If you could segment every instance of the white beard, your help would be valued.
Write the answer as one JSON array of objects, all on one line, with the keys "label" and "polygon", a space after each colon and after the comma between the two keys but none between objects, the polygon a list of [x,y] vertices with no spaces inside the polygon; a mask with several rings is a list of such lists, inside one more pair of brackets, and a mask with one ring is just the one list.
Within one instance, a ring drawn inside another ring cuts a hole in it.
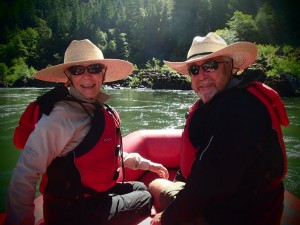
[{"label": "white beard", "polygon": [[204,103],[208,102],[209,101],[216,95],[218,91],[214,84],[214,81],[209,79],[208,79],[201,81],[201,84],[199,81],[197,89],[195,91],[197,95],[201,98]]},{"label": "white beard", "polygon": [[197,95],[201,98],[204,103],[206,103],[212,99],[218,92],[216,88],[215,87],[211,87],[213,88],[209,88],[208,90],[202,90],[197,92]]}]

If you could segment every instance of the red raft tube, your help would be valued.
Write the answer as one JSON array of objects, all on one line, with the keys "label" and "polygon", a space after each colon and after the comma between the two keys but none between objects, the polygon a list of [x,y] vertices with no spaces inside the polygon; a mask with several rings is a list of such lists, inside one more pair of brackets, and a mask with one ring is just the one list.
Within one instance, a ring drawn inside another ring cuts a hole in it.
[{"label": "red raft tube", "polygon": [[[169,179],[172,181],[179,166],[179,158],[181,146],[181,139],[182,129],[162,129],[160,130],[141,130],[133,132],[123,138],[123,148],[125,152],[137,152],[146,158],[163,165],[168,168],[170,175]],[[300,199],[288,191],[286,189],[284,197],[284,208],[281,225],[300,225]],[[156,174],[148,171],[126,169],[125,173],[126,175],[126,181],[138,180],[143,182],[147,185],[154,179],[159,177]],[[41,195],[35,201],[35,209],[36,225],[44,225],[42,208],[43,200]],[[151,217],[148,217],[138,225],[150,225]],[[0,224],[3,224],[6,213],[0,213]],[[121,181],[123,177],[119,177],[119,181]],[[152,216],[155,214],[155,210],[153,210]]]}]

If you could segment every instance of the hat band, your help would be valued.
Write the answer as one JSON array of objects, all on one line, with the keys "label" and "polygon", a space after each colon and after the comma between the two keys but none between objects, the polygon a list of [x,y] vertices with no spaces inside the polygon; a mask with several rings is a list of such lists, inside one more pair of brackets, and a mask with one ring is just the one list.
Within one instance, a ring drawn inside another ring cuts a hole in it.
[{"label": "hat band", "polygon": [[203,52],[205,53],[201,53],[195,54],[187,58],[187,60],[188,60],[196,56],[207,55],[212,53],[214,52]]}]

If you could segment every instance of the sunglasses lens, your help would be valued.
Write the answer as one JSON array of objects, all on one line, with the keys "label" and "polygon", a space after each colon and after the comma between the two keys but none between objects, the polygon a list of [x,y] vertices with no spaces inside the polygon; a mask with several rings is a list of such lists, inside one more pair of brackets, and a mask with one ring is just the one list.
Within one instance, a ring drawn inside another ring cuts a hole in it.
[{"label": "sunglasses lens", "polygon": [[214,61],[209,61],[211,62],[207,62],[203,64],[201,65],[203,66],[201,66],[204,72],[212,72],[217,70],[218,68],[218,63]]},{"label": "sunglasses lens", "polygon": [[91,74],[96,74],[100,73],[103,69],[103,65],[99,64],[91,64],[93,65],[89,65],[87,68],[88,72]]},{"label": "sunglasses lens", "polygon": [[75,75],[81,75],[85,73],[85,69],[87,69],[88,73],[93,74],[97,74],[101,72],[104,68],[105,67],[101,64],[92,64],[86,67],[80,65],[74,66],[69,67],[68,69],[70,73],[70,74]]},{"label": "sunglasses lens", "polygon": [[200,67],[197,65],[192,65],[191,67],[190,65],[189,71],[191,75],[198,75],[200,71]]},{"label": "sunglasses lens", "polygon": [[78,65],[79,66],[72,66],[68,68],[69,72],[73,75],[80,75],[84,74],[85,68],[86,67],[82,66]]},{"label": "sunglasses lens", "polygon": [[201,67],[204,72],[212,72],[217,70],[218,68],[218,64],[220,63],[213,61],[209,61],[211,62],[206,62],[203,64],[201,66],[197,65],[193,65],[189,67],[189,71],[191,75],[195,75],[195,76],[199,74],[200,70],[200,67]]}]

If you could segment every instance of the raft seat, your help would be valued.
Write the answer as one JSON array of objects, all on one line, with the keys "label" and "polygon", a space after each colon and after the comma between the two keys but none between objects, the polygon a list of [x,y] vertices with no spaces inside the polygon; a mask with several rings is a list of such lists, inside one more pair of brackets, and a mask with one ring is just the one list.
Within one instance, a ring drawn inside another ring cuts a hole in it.
[{"label": "raft seat", "polygon": [[[169,180],[173,180],[179,167],[179,158],[181,146],[181,138],[182,130],[178,129],[172,129],[168,130],[140,130],[129,134],[123,138],[123,150],[126,152],[137,152],[146,158],[150,159],[155,162],[163,164],[169,171]],[[300,199],[288,191],[286,189],[284,197],[284,210],[282,218],[281,225],[300,225]],[[125,181],[134,181],[136,180],[141,181],[148,185],[153,179],[158,178],[158,175],[152,172],[140,170],[133,170],[126,168],[125,175],[126,173]],[[44,225],[42,215],[42,197],[40,196],[35,201],[36,208],[35,213],[38,225]],[[147,218],[137,225],[150,225],[151,217],[155,215],[155,209],[152,210],[152,215]],[[0,213],[0,224],[3,224],[5,213]],[[117,181],[122,181],[122,177],[121,175]]]}]

